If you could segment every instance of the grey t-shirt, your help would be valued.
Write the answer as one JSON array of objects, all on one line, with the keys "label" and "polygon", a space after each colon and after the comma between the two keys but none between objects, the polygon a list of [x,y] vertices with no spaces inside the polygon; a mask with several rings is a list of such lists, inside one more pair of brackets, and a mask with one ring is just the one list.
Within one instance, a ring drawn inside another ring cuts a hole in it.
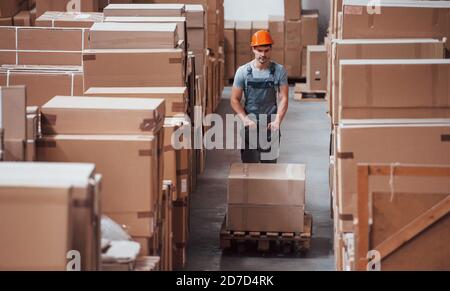
[{"label": "grey t-shirt", "polygon": [[[247,76],[247,67],[249,64],[252,68],[252,73],[254,78],[266,78],[270,77],[270,69],[260,70],[255,67],[252,60],[252,62],[246,64],[240,67],[239,68],[236,73],[233,86],[244,89],[245,83],[245,79]],[[287,72],[283,66],[277,63],[273,62],[275,65],[275,80],[278,81],[280,86],[287,85],[288,83],[288,76]]]}]

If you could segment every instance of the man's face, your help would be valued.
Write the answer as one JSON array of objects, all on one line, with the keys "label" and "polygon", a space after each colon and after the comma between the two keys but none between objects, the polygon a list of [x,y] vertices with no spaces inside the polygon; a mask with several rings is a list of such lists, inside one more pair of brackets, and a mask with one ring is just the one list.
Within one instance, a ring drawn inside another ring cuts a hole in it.
[{"label": "man's face", "polygon": [[264,64],[270,61],[272,48],[271,46],[258,46],[253,48],[253,51],[255,55],[255,59],[261,64]]}]

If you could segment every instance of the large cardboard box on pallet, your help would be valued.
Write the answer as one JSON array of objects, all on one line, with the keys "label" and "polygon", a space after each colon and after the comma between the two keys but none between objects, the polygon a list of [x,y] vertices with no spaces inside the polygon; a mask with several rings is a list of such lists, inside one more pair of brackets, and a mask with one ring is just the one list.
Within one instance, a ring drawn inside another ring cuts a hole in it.
[{"label": "large cardboard box on pallet", "polygon": [[95,23],[103,21],[104,17],[102,13],[94,12],[67,12],[51,11],[47,11],[36,20],[36,26],[43,27],[75,27],[90,28]]},{"label": "large cardboard box on pallet", "polygon": [[104,13],[105,17],[114,16],[139,16],[176,17],[180,17],[185,16],[185,4],[111,4],[104,8]]},{"label": "large cardboard box on pallet", "polygon": [[107,134],[113,135],[130,134],[141,135],[150,134],[158,130],[162,127],[165,115],[165,105],[163,99],[123,98],[97,97],[79,97],[57,96],[41,107],[42,121],[42,134],[47,135],[64,134],[68,135]]},{"label": "large cardboard box on pallet", "polygon": [[137,49],[160,48],[164,48],[171,49],[176,47],[178,42],[177,29],[177,25],[174,23],[123,23],[105,22],[103,23],[95,23],[89,31],[90,38],[89,41],[89,47],[92,49]]},{"label": "large cardboard box on pallet", "polygon": [[450,118],[450,90],[448,84],[450,84],[450,60],[344,60],[339,63],[341,67],[340,76],[341,91],[339,103],[339,119],[398,118]]},{"label": "large cardboard box on pallet", "polygon": [[172,49],[120,50],[108,50],[84,50],[83,55],[84,81],[84,88],[87,89],[93,87],[159,87],[181,87],[185,86],[185,57],[183,49]]},{"label": "large cardboard box on pallet", "polygon": [[145,23],[152,24],[150,23],[161,24],[171,24],[175,23],[177,26],[176,32],[179,40],[186,40],[186,17],[105,17],[103,22],[118,23]]},{"label": "large cardboard box on pallet", "polygon": [[157,99],[165,99],[165,115],[168,117],[173,117],[177,115],[182,115],[187,112],[188,104],[188,93],[186,87],[90,87],[84,94],[84,96],[101,97],[130,98]]},{"label": "large cardboard box on pallet", "polygon": [[401,39],[357,40],[340,40],[334,39],[332,46],[332,57],[333,69],[331,72],[332,81],[331,82],[330,109],[334,124],[338,124],[338,117],[340,86],[339,82],[340,78],[339,72],[341,60],[352,59],[442,59],[444,56],[444,42],[432,39]]},{"label": "large cardboard box on pallet", "polygon": [[450,50],[450,3],[447,1],[420,1],[404,3],[400,2],[396,2],[380,3],[380,8],[382,13],[374,13],[367,7],[369,0],[344,0],[343,7],[343,15],[342,38],[347,39],[388,38],[447,38],[446,48]]},{"label": "large cardboard box on pallet", "polygon": [[27,137],[26,118],[26,95],[25,86],[13,86],[9,87],[0,87],[0,128],[3,129],[3,140],[4,144],[3,153],[3,160],[8,161],[24,161],[25,155],[25,141]]},{"label": "large cardboard box on pallet", "polygon": [[233,164],[230,170],[228,185],[228,204],[227,229],[237,231],[297,232],[303,231],[305,199],[305,165],[283,164],[274,165],[264,164]]},{"label": "large cardboard box on pallet", "polygon": [[[355,214],[357,185],[356,168],[357,163],[393,163],[435,165],[450,165],[450,143],[448,142],[450,134],[450,119],[427,119],[423,120],[415,119],[386,119],[384,120],[360,120],[356,121],[342,120],[340,125],[337,129],[337,143],[336,164],[338,173],[337,180],[337,193],[339,209],[339,215],[342,221],[341,229],[345,232],[353,232],[353,218]],[[432,178],[426,181],[433,183],[426,184],[419,180],[411,178],[396,178],[395,183],[395,192],[406,193],[421,191],[425,193],[433,193],[434,189],[443,186],[442,182]],[[387,186],[386,178],[374,177],[371,181],[371,186],[380,188],[377,190],[390,192],[391,188]]]},{"label": "large cardboard box on pallet", "polygon": [[[99,270],[100,253],[100,208],[99,203],[101,176],[95,174],[95,166],[91,164],[31,163],[1,163],[0,168],[0,192],[6,195],[0,204],[2,217],[1,221],[12,221],[16,222],[0,226],[2,233],[10,233],[1,239],[6,251],[0,255],[2,256],[0,269],[9,270],[66,270],[67,262],[67,252],[71,250],[78,250],[82,256],[80,269],[86,271],[94,271]],[[9,259],[13,260],[12,266],[7,264]],[[58,257],[62,261],[62,265],[57,264]],[[30,240],[30,235],[35,238]]]},{"label": "large cardboard box on pallet", "polygon": [[8,69],[0,69],[0,85],[4,86],[25,85],[27,93],[27,106],[41,106],[57,95],[68,96],[75,95],[79,96],[83,94],[83,74],[81,70],[73,71],[66,67],[61,67],[56,70],[52,69],[48,70],[41,66],[36,66],[34,70],[22,70],[17,67],[10,70]]},{"label": "large cardboard box on pallet", "polygon": [[37,16],[38,17],[45,13],[47,11],[60,11],[64,12],[68,11],[79,12],[98,12],[99,10],[98,4],[98,0],[80,0],[76,1],[66,0],[36,0]]}]

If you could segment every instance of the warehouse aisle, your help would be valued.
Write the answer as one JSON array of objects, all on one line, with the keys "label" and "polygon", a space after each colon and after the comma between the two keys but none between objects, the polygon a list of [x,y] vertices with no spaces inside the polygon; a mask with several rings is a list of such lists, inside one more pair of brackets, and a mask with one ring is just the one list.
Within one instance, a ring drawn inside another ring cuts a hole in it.
[{"label": "warehouse aisle", "polygon": [[[329,122],[326,115],[326,103],[318,103],[314,102],[302,103],[296,102],[290,98],[290,109],[283,127],[282,149],[280,163],[305,163],[307,167],[307,211],[313,215],[314,223],[314,233],[310,252],[304,256],[296,255],[284,255],[280,253],[262,255],[255,252],[239,254],[227,252],[223,254],[219,247],[219,231],[226,212],[227,178],[229,168],[232,163],[240,161],[239,151],[214,151],[208,153],[206,173],[199,179],[198,189],[191,195],[191,229],[186,270],[193,271],[289,271],[312,270],[335,270],[332,248],[333,226],[329,211],[330,205],[328,188],[329,146]],[[231,113],[231,108],[229,104],[230,88],[225,88],[223,100],[219,107],[219,114]]]}]

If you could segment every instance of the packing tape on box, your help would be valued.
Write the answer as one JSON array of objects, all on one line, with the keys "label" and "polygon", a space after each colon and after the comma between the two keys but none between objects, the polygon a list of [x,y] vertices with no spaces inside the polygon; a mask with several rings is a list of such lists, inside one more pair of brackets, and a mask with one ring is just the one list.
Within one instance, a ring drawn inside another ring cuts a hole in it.
[{"label": "packing tape on box", "polygon": [[352,152],[340,152],[336,154],[337,159],[354,159],[354,153]]},{"label": "packing tape on box", "polygon": [[187,169],[180,169],[182,170],[178,170],[176,171],[177,175],[178,176],[187,175],[189,174],[189,170]]},{"label": "packing tape on box", "polygon": [[155,128],[156,124],[157,126],[155,119],[144,119],[141,124],[140,126],[140,130],[143,132],[152,132]]},{"label": "packing tape on box", "polygon": [[339,214],[339,219],[343,221],[353,221],[354,218],[352,214]]},{"label": "packing tape on box", "polygon": [[154,151],[156,150],[139,150],[139,156],[142,157],[150,157],[154,155],[155,154]]}]

